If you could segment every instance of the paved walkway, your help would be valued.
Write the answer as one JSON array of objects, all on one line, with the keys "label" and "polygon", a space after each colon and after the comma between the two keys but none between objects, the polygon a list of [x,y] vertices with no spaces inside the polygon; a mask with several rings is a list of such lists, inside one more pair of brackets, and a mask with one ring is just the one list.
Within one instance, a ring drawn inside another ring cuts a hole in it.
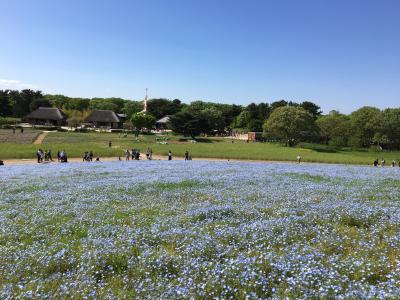
[{"label": "paved walkway", "polygon": [[37,137],[33,143],[33,144],[38,145],[42,144],[42,143],[49,132],[47,131],[43,131],[45,132],[40,133]]}]

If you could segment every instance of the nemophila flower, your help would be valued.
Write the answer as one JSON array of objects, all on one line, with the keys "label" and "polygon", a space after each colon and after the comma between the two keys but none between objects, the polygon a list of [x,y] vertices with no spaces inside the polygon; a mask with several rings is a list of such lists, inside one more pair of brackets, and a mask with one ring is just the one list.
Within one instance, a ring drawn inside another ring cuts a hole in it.
[{"label": "nemophila flower", "polygon": [[142,162],[107,163],[88,165],[74,164],[33,166],[6,166],[0,177],[0,293],[1,299],[72,297],[87,299],[144,298],[246,298],[250,299],[281,298],[396,298],[400,296],[400,201],[400,170],[349,166],[206,162]]}]

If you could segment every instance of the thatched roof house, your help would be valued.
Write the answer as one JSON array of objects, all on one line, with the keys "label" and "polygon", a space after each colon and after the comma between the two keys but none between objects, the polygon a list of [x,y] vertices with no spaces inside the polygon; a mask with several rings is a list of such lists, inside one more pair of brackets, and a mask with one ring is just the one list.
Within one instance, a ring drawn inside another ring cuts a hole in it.
[{"label": "thatched roof house", "polygon": [[115,128],[122,128],[122,124],[123,122],[119,116],[113,111],[111,110],[95,110],[85,119],[85,123],[88,123],[95,127],[100,128],[98,127]]},{"label": "thatched roof house", "polygon": [[44,107],[39,107],[39,108],[25,116],[23,119],[24,120],[29,123],[35,125],[42,125],[61,126],[66,125],[67,116],[59,109],[58,108]]},{"label": "thatched roof house", "polygon": [[165,130],[167,127],[167,123],[169,122],[170,118],[170,116],[168,115],[156,121],[156,129],[161,130]]}]

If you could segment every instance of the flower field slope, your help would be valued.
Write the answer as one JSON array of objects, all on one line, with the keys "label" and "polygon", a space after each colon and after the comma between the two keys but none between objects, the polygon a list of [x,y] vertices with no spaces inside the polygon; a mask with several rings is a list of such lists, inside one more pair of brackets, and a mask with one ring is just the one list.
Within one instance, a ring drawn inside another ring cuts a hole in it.
[{"label": "flower field slope", "polygon": [[400,298],[400,169],[328,165],[301,165],[229,162],[185,161],[140,161],[81,164],[66,164],[7,166],[0,170],[0,299],[31,298],[91,299],[176,298],[304,298]]}]

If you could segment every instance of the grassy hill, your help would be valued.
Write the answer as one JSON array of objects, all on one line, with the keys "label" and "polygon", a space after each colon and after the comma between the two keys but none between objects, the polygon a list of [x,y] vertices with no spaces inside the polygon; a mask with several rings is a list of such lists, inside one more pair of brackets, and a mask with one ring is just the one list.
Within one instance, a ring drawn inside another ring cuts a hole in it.
[{"label": "grassy hill", "polygon": [[[212,158],[258,160],[295,161],[297,155],[302,155],[303,161],[310,162],[341,163],[358,164],[371,164],[375,158],[384,159],[389,163],[393,160],[400,160],[400,152],[393,152],[365,150],[338,150],[319,145],[305,145],[291,148],[273,143],[248,143],[240,141],[223,138],[201,138],[196,144],[185,138],[172,135],[166,136],[142,135],[137,138],[131,134],[126,137],[116,133],[100,133],[50,132],[46,137],[42,145],[25,144],[18,142],[2,142],[0,149],[0,159],[23,158],[34,158],[36,148],[52,149],[53,155],[59,150],[65,149],[70,157],[81,157],[84,152],[92,150],[97,155],[101,157],[110,157],[123,156],[125,149],[139,148],[143,153],[150,146],[155,155],[166,155],[170,149],[174,156],[183,156],[185,151],[189,151],[193,158]],[[161,144],[156,141],[167,139],[168,144]],[[107,144],[112,141],[112,148]]]}]

